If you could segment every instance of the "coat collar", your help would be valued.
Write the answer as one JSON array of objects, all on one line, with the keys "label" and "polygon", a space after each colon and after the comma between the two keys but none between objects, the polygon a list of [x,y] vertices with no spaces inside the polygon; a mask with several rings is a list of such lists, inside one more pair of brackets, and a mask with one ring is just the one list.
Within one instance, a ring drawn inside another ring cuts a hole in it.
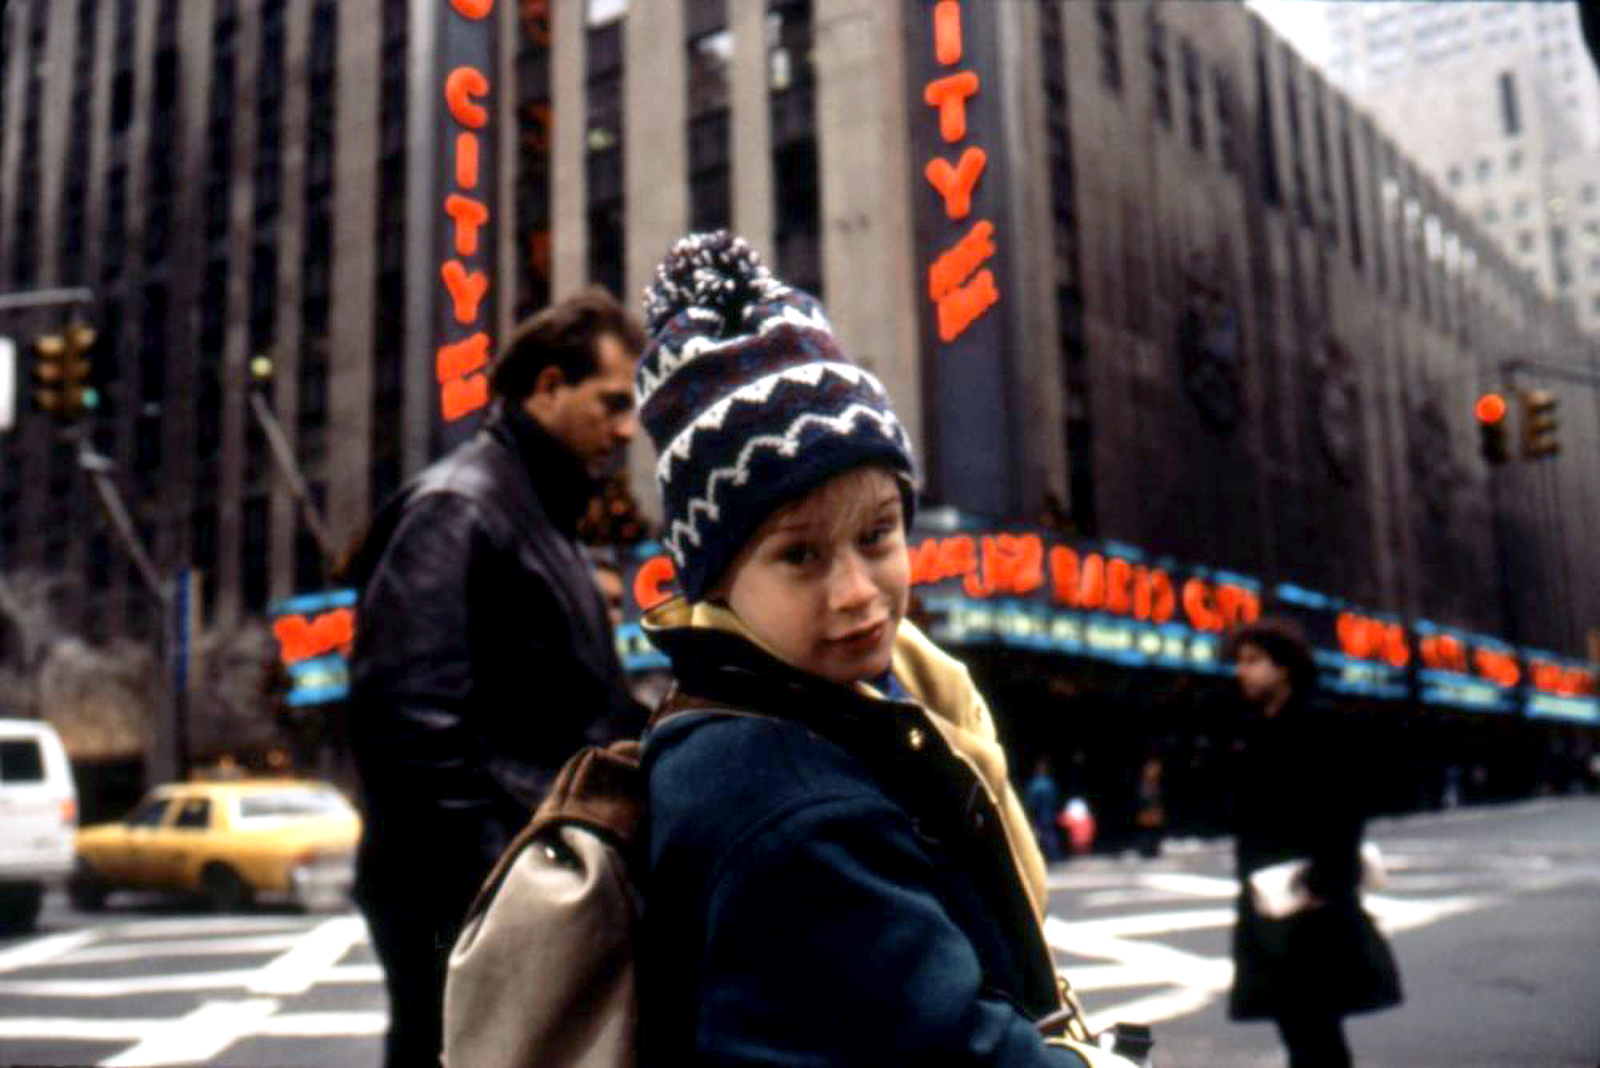
[{"label": "coat collar", "polygon": [[518,405],[501,401],[484,429],[489,436],[511,452],[523,465],[546,513],[555,527],[569,539],[575,536],[578,520],[582,517],[597,489],[597,484],[582,462],[564,447]]}]

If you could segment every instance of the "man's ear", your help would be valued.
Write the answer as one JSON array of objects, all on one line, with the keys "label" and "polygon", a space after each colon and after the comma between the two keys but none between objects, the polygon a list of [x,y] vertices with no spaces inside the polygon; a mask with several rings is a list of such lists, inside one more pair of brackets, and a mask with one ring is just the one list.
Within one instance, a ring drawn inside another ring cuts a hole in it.
[{"label": "man's ear", "polygon": [[551,364],[543,368],[535,378],[530,395],[535,396],[551,396],[558,389],[568,384],[563,372],[557,365]]}]

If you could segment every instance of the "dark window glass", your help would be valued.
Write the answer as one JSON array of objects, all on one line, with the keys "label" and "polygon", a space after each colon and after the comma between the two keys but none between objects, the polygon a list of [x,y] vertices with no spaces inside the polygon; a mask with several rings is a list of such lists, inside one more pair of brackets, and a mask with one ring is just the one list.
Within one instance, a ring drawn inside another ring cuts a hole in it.
[{"label": "dark window glass", "polygon": [[190,798],[182,801],[173,821],[173,827],[178,829],[203,830],[209,826],[211,805],[208,798]]},{"label": "dark window glass", "polygon": [[1188,130],[1191,147],[1197,151],[1205,151],[1206,135],[1204,113],[1204,98],[1199,55],[1187,38],[1180,41],[1180,48]]},{"label": "dark window glass", "polygon": [[1096,0],[1095,10],[1101,78],[1106,87],[1115,94],[1120,94],[1123,83],[1123,76],[1120,46],[1120,32],[1116,0]]},{"label": "dark window glass", "polygon": [[1503,131],[1506,136],[1515,136],[1521,133],[1520,116],[1514,74],[1508,70],[1500,74],[1498,78],[1499,101],[1500,105]]},{"label": "dark window glass", "polygon": [[0,782],[15,783],[43,782],[45,778],[43,758],[40,743],[32,738],[0,740]]},{"label": "dark window glass", "polygon": [[1148,53],[1156,118],[1161,125],[1170,127],[1173,116],[1170,72],[1165,24],[1156,7],[1152,5],[1147,14],[1147,36]]}]

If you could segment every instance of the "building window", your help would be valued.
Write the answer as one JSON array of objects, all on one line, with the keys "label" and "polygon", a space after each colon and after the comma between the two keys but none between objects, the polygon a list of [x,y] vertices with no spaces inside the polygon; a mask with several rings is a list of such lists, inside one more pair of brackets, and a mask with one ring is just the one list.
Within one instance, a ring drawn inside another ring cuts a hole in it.
[{"label": "building window", "polygon": [[375,512],[400,483],[402,468],[398,428],[402,417],[403,398],[404,314],[406,291],[404,271],[407,125],[408,0],[384,0],[382,11],[382,52],[379,94],[379,154],[377,170],[377,268],[374,282],[371,420],[369,443],[369,508]]},{"label": "building window", "polygon": [[518,321],[549,302],[551,287],[550,146],[552,114],[550,47],[551,41],[550,13],[547,4],[519,4],[519,30],[516,75],[518,134],[514,201],[516,242],[519,253],[515,313]]},{"label": "building window", "polygon": [[268,498],[263,495],[254,495],[245,500],[242,512],[242,527],[240,545],[240,563],[241,593],[244,610],[249,613],[261,613],[266,610],[269,588],[269,515]]},{"label": "building window", "polygon": [[1339,103],[1340,113],[1340,126],[1339,137],[1346,212],[1352,265],[1359,271],[1363,266],[1364,256],[1364,244],[1359,206],[1359,200],[1354,158],[1354,147],[1349,127],[1348,106],[1345,100],[1341,98]]},{"label": "building window", "polygon": [[696,0],[688,5],[687,78],[687,146],[690,228],[698,232],[731,226],[729,72],[733,41],[726,24],[725,0]]},{"label": "building window", "polygon": [[824,289],[821,254],[821,202],[815,119],[815,85],[811,0],[769,0],[766,19],[768,54],[768,103],[771,128],[774,184],[775,247],[778,273],[799,287],[821,297]]},{"label": "building window", "polygon": [[1114,94],[1120,94],[1123,86],[1123,76],[1120,46],[1120,34],[1116,0],[1096,0],[1095,12],[1101,77],[1105,86]]},{"label": "building window", "polygon": [[1478,160],[1476,164],[1476,177],[1478,181],[1485,181],[1489,179],[1492,173],[1493,168],[1491,160],[1486,157]]},{"label": "building window", "polygon": [[1484,205],[1482,212],[1483,221],[1485,225],[1492,226],[1499,222],[1500,216],[1497,206],[1493,203],[1489,203]]},{"label": "building window", "polygon": [[1534,247],[1534,236],[1532,232],[1527,230],[1518,231],[1517,238],[1517,248],[1519,252],[1526,253],[1531,251]]},{"label": "building window", "polygon": [[623,290],[625,265],[625,221],[623,129],[623,60],[626,19],[620,16],[586,29],[587,191],[588,255],[588,279],[619,295]]},{"label": "building window", "polygon": [[1165,24],[1156,6],[1152,5],[1147,12],[1147,43],[1154,107],[1157,120],[1161,125],[1171,127],[1173,116],[1169,66]]},{"label": "building window", "polygon": [[1261,171],[1261,194],[1265,203],[1270,206],[1279,205],[1283,199],[1278,169],[1275,133],[1266,49],[1266,34],[1261,19],[1257,16],[1252,18],[1252,28],[1254,40],[1256,84],[1258,102],[1257,121],[1258,154]]},{"label": "building window", "polygon": [[1233,88],[1230,76],[1224,71],[1218,70],[1214,73],[1213,88],[1216,103],[1219,157],[1222,168],[1227,172],[1234,173],[1238,171],[1238,150],[1236,140],[1236,111]]},{"label": "building window", "polygon": [[1305,160],[1304,141],[1301,122],[1299,65],[1295,53],[1285,44],[1282,54],[1284,59],[1284,97],[1290,142],[1290,161],[1294,202],[1297,216],[1302,225],[1310,226],[1314,222]]},{"label": "building window", "polygon": [[1509,71],[1501,72],[1498,78],[1499,99],[1503,133],[1507,136],[1515,136],[1521,133],[1520,119],[1514,74]]},{"label": "building window", "polygon": [[1457,165],[1452,165],[1447,169],[1446,178],[1447,185],[1452,188],[1456,188],[1460,186],[1463,178],[1461,168]]},{"label": "building window", "polygon": [[1206,133],[1204,117],[1204,98],[1199,57],[1192,44],[1186,37],[1179,40],[1187,120],[1190,144],[1195,151],[1204,152],[1206,145]]},{"label": "building window", "polygon": [[1068,415],[1063,428],[1062,445],[1067,455],[1067,514],[1076,530],[1091,535],[1095,526],[1092,427],[1088,406],[1081,401],[1088,393],[1088,358],[1079,285],[1079,253],[1075,209],[1075,181],[1067,99],[1066,54],[1060,5],[1046,4],[1041,6],[1040,43],[1046,118],[1046,145],[1049,158],[1049,185],[1052,201],[1052,228],[1057,316],[1057,346],[1061,362],[1064,408]]},{"label": "building window", "polygon": [[1508,154],[1507,161],[1507,171],[1514,172],[1520,170],[1523,160],[1523,153],[1519,150],[1513,150]]}]

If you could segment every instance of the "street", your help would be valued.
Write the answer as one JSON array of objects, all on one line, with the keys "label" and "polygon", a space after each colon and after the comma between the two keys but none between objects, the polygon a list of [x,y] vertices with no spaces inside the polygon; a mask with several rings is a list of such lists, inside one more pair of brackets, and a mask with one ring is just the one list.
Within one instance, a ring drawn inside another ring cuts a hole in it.
[{"label": "street", "polygon": [[[116,898],[102,915],[78,914],[53,894],[37,933],[0,942],[0,1065],[78,1065],[377,1066],[385,1017],[382,981],[358,915],[260,912],[237,916],[194,915],[148,898]],[[1549,799],[1376,821],[1368,833],[1384,850],[1390,881],[1367,902],[1391,937],[1408,998],[1398,1010],[1350,1020],[1349,1035],[1359,1064],[1389,1068],[1540,1066],[1544,1068],[1595,1068],[1600,1056],[1600,798]],[[1224,1013],[1233,894],[1229,845],[1220,841],[1171,843],[1159,859],[1096,857],[1055,866],[1048,934],[1097,1027],[1122,1019],[1155,1023],[1157,1068],[1281,1065],[1274,1027],[1230,1024]]]},{"label": "street", "polygon": [[[1401,971],[1406,1000],[1398,1009],[1346,1021],[1355,1063],[1383,1068],[1484,1068],[1525,1065],[1546,1068],[1596,1068],[1600,1054],[1600,799],[1581,796],[1373,821],[1367,835],[1382,848],[1390,877],[1380,892],[1367,895],[1367,907],[1388,935]],[[1119,1020],[1152,1022],[1157,1038],[1155,1066],[1275,1066],[1284,1063],[1273,1024],[1231,1024],[1225,1013],[1234,894],[1230,842],[1171,847],[1160,860],[1093,858],[1054,868],[1048,936],[1097,1029]]]}]

